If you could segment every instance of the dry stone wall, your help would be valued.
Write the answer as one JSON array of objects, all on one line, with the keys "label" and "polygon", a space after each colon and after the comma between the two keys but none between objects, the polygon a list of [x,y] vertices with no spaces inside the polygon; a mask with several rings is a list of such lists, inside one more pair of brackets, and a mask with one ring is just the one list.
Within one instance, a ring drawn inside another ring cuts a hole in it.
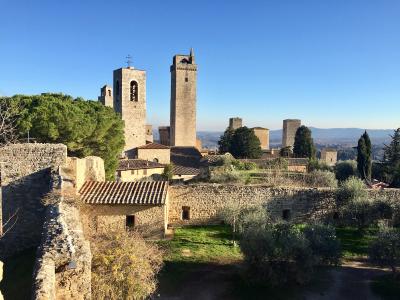
[{"label": "dry stone wall", "polygon": [[[335,207],[335,195],[334,190],[329,189],[279,188],[273,188],[266,186],[250,185],[246,186],[232,185],[205,184],[200,185],[174,186],[170,187],[169,216],[169,223],[173,225],[194,224],[208,224],[217,223],[221,221],[219,213],[224,206],[231,203],[235,203],[242,207],[248,207],[262,204],[266,206],[271,215],[277,218],[281,218],[284,210],[289,210],[290,218],[296,220],[303,220],[311,218],[329,217],[332,213]],[[182,220],[182,208],[185,206],[190,208],[190,220]]]},{"label": "dry stone wall", "polygon": [[2,230],[8,233],[1,239],[0,246],[0,257],[4,257],[33,246],[38,246],[40,241],[45,212],[45,208],[40,201],[52,188],[52,177],[55,171],[60,165],[64,164],[67,158],[67,149],[65,145],[59,144],[15,144],[0,149],[1,174],[2,196],[2,224],[8,223]]}]

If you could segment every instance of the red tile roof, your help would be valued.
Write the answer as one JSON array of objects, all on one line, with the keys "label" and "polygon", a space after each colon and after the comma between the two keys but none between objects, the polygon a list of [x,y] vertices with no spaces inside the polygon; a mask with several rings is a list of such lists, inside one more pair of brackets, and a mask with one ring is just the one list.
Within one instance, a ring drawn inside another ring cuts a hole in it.
[{"label": "red tile roof", "polygon": [[104,182],[86,181],[80,191],[81,196],[84,202],[88,204],[120,204],[153,205],[160,205],[165,204],[168,188],[168,181],[157,181],[149,182],[151,181],[129,182]]}]

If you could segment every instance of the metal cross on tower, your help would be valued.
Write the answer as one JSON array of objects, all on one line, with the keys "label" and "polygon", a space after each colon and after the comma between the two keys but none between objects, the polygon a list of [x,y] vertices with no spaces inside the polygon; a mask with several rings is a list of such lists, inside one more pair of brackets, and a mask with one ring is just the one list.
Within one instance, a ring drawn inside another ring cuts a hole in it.
[{"label": "metal cross on tower", "polygon": [[131,68],[132,58],[132,57],[128,54],[127,58],[126,56],[127,60],[126,62],[127,64],[128,69],[130,66]]}]

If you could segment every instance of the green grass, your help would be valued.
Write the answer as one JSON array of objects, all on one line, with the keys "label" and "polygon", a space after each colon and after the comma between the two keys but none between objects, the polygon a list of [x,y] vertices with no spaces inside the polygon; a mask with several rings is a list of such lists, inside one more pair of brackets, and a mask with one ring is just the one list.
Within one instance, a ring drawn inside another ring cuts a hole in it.
[{"label": "green grass", "polygon": [[399,278],[395,279],[392,275],[386,275],[375,278],[371,283],[371,288],[373,292],[381,297],[382,299],[387,300],[392,300],[399,299],[400,295],[400,280]]},{"label": "green grass", "polygon": [[36,248],[31,248],[11,257],[4,260],[4,264],[3,268],[4,274],[3,280],[0,284],[0,288],[2,292],[5,299],[22,300],[31,298],[32,283],[32,276],[34,264],[35,262]]},{"label": "green grass", "polygon": [[368,255],[368,249],[371,242],[376,234],[377,234],[378,228],[368,228],[360,232],[357,228],[351,227],[336,227],[336,233],[341,243],[342,249],[342,253],[344,258],[364,257]]},{"label": "green grass", "polygon": [[177,228],[173,239],[169,241],[162,241],[158,244],[167,252],[166,257],[166,262],[175,262],[179,261],[183,262],[202,263],[220,263],[233,261],[242,259],[242,255],[238,246],[233,246],[232,241],[232,233],[229,226],[217,225],[213,226],[194,226],[181,228]]}]

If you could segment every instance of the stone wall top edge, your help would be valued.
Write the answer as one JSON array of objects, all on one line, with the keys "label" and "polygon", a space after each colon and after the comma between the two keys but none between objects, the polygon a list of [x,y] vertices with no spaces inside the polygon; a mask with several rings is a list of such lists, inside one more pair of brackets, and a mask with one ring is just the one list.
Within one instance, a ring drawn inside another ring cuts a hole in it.
[{"label": "stone wall top edge", "polygon": [[67,151],[67,146],[63,144],[59,143],[19,143],[15,144],[11,144],[4,147],[1,149],[7,150],[5,149],[10,149],[29,148],[61,148],[66,151]]}]

